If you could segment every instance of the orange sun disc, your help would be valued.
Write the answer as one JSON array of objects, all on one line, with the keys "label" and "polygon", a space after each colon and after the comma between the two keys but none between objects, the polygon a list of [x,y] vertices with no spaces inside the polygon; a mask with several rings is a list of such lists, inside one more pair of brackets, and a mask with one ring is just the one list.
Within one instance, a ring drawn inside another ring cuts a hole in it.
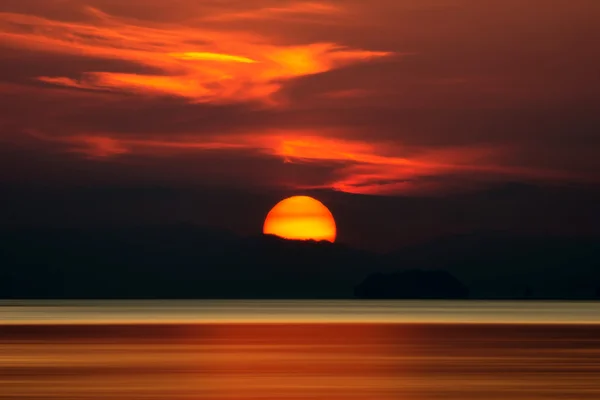
[{"label": "orange sun disc", "polygon": [[294,196],[283,200],[278,203],[271,209],[266,218],[263,229],[263,233],[274,235],[287,239],[296,240],[310,240],[334,242],[336,237],[336,225],[332,214],[328,208],[319,201],[311,197],[305,196]]}]

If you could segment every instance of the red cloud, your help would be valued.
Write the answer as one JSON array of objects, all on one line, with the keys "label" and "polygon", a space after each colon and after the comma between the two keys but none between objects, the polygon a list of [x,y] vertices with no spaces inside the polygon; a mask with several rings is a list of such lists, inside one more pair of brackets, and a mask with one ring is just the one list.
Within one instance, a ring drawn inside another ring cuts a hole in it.
[{"label": "red cloud", "polygon": [[[38,51],[102,58],[116,58],[159,70],[159,74],[133,73],[118,73],[110,71],[81,71],[79,77],[39,76],[39,80],[50,84],[90,90],[128,92],[143,95],[162,95],[182,97],[197,102],[232,102],[252,100],[273,103],[272,95],[278,91],[285,80],[331,70],[347,65],[385,56],[390,53],[350,48],[328,42],[297,44],[278,43],[276,39],[249,31],[242,31],[224,27],[210,29],[174,24],[145,22],[113,16],[93,8],[87,8],[94,19],[90,22],[73,22],[15,13],[0,13],[0,23],[4,28],[0,37],[5,43]],[[331,11],[335,9],[313,3],[302,3],[289,8],[273,9],[258,9],[256,13],[279,12],[286,14]],[[221,14],[217,13],[204,17],[209,20]]]}]

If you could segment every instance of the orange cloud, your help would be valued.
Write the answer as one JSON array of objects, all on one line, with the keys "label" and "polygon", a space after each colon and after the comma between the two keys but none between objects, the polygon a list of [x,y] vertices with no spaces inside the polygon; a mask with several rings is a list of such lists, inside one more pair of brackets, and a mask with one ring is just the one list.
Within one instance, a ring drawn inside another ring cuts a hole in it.
[{"label": "orange cloud", "polygon": [[113,139],[109,137],[97,136],[83,136],[71,139],[71,141],[77,148],[71,150],[78,152],[88,155],[88,156],[97,158],[110,157],[128,153],[129,151],[121,141]]},{"label": "orange cloud", "polygon": [[[437,17],[431,19],[431,5],[403,4],[391,0],[377,3],[312,0],[201,1],[181,0],[165,6],[162,0],[135,0],[124,5],[110,0],[77,0],[2,2],[0,16],[0,50],[4,51],[0,73],[8,83],[0,83],[6,110],[0,117],[3,135],[16,142],[22,140],[19,133],[30,128],[46,129],[56,136],[35,136],[51,143],[50,152],[58,147],[87,158],[107,160],[138,156],[171,156],[184,152],[229,151],[232,164],[241,151],[288,163],[309,165],[305,182],[323,182],[320,186],[355,193],[395,193],[413,190],[416,181],[420,187],[439,185],[441,180],[459,182],[448,175],[484,176],[490,181],[504,175],[505,180],[541,179],[575,181],[595,174],[596,161],[588,138],[598,122],[588,110],[594,91],[586,71],[595,71],[588,62],[588,52],[558,43],[555,52],[549,47],[539,54],[528,45],[507,48],[502,41],[473,41],[466,25],[488,6],[443,8],[461,23],[436,31]],[[388,62],[366,68],[349,68],[335,75],[322,73],[390,56],[390,52],[374,50],[372,43],[395,50],[394,54],[415,54],[408,63]],[[525,19],[506,12],[491,29],[502,29],[509,24],[524,38],[532,32]],[[557,78],[546,76],[537,57],[548,61],[566,59],[575,61],[547,71],[564,73]],[[539,37],[555,38],[558,19],[540,21]],[[574,155],[564,153],[563,139],[571,141]],[[461,45],[448,49],[444,42],[449,38]],[[590,28],[576,18],[578,29]],[[537,16],[535,6],[526,15]],[[255,106],[274,105],[286,110]],[[503,58],[505,65],[489,61]],[[328,177],[314,177],[323,170]],[[281,173],[276,182],[287,179]]]},{"label": "orange cloud", "polygon": [[267,7],[237,12],[227,12],[209,16],[206,20],[219,21],[252,20],[261,20],[275,18],[281,18],[285,16],[295,15],[312,17],[320,15],[339,15],[343,10],[332,4],[313,2],[296,2],[277,7]]},{"label": "orange cloud", "polygon": [[39,139],[62,142],[68,146],[68,151],[82,154],[87,158],[106,159],[133,154],[153,156],[181,154],[185,152],[215,150],[219,151],[244,150],[254,153],[280,157],[284,163],[328,164],[337,170],[336,180],[303,189],[330,188],[344,192],[366,194],[384,194],[432,191],[439,189],[439,182],[426,180],[415,184],[421,178],[433,178],[450,174],[465,174],[482,173],[536,179],[542,178],[563,179],[572,178],[558,172],[505,166],[501,162],[502,156],[506,154],[506,149],[476,148],[445,148],[437,149],[421,148],[403,149],[400,144],[380,143],[367,143],[334,138],[335,132],[313,132],[278,131],[274,132],[222,136],[216,135],[197,139],[192,135],[180,135],[172,140],[150,139],[120,139],[108,134],[93,134],[54,138],[39,134],[34,135]]},{"label": "orange cloud", "polygon": [[[156,70],[156,73],[128,73],[112,71],[79,71],[79,77],[53,76],[39,76],[39,80],[49,84],[91,90],[126,92],[144,95],[162,95],[182,97],[194,102],[219,102],[260,101],[274,104],[273,96],[288,79],[324,72],[347,65],[387,56],[387,52],[348,48],[335,43],[325,42],[301,44],[284,44],[280,39],[257,34],[249,30],[234,29],[225,25],[210,29],[200,28],[198,23],[170,24],[128,19],[107,14],[97,9],[88,7],[84,10],[93,20],[84,22],[64,21],[23,14],[0,13],[0,40],[6,44],[34,51],[125,61],[147,69]],[[280,8],[258,8],[247,12],[260,16],[264,14],[335,13],[337,8],[319,3],[299,3]],[[203,18],[207,21],[219,16],[231,15],[215,11]]]},{"label": "orange cloud", "polygon": [[184,53],[177,53],[169,54],[173,57],[178,58],[184,60],[200,60],[223,61],[228,62],[226,61],[245,63],[255,63],[256,61],[246,57],[242,57],[231,55],[206,52],[188,52]]}]

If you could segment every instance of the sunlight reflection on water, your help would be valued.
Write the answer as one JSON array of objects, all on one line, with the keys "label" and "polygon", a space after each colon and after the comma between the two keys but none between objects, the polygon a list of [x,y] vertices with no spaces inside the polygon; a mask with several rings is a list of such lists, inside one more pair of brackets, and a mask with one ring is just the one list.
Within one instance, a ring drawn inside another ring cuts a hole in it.
[{"label": "sunlight reflection on water", "polygon": [[117,322],[136,323],[154,322],[159,323],[275,322],[317,322],[426,323],[430,322],[469,323],[600,323],[600,302],[518,301],[378,301],[326,300],[255,300],[251,301],[227,300],[162,301],[0,301],[0,323],[6,324],[15,323],[113,323]]},{"label": "sunlight reflection on water", "polygon": [[600,325],[582,323],[599,321],[598,305],[593,303],[445,302],[259,302],[30,302],[0,306],[0,399],[5,400],[188,399],[285,400],[289,399],[422,400],[446,399],[451,400],[530,400],[545,399],[600,400]]}]

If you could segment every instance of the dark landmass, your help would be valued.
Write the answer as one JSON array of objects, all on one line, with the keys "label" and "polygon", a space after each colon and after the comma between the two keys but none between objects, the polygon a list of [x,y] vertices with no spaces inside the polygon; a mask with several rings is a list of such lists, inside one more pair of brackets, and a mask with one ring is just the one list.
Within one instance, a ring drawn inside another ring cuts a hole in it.
[{"label": "dark landmass", "polygon": [[[504,232],[509,236],[525,234],[542,238],[552,235],[567,237],[600,236],[600,185],[554,186],[500,182],[465,191],[458,190],[445,195],[375,196],[353,194],[328,190],[315,190],[302,193],[319,199],[330,208],[338,224],[338,240],[351,246],[381,253],[389,253],[405,247],[428,242],[436,238],[451,238],[458,234]],[[114,230],[153,225],[171,229],[174,224],[188,224],[213,229],[222,229],[244,237],[254,236],[258,233],[270,208],[283,198],[300,193],[227,188],[216,186],[202,186],[118,185],[87,181],[85,185],[52,185],[31,181],[26,185],[9,185],[0,182],[0,229],[27,227],[71,228],[89,232],[106,228]],[[4,171],[16,177],[9,168]]]},{"label": "dark landmass", "polygon": [[457,277],[470,288],[470,297],[483,298],[505,298],[520,299],[533,298],[578,299],[595,297],[594,290],[600,281],[600,239],[596,237],[528,236],[518,236],[499,233],[480,232],[466,235],[448,236],[419,245],[406,248],[389,255],[390,265],[407,266],[418,269],[438,269],[447,271]]},{"label": "dark landmass", "polygon": [[357,298],[372,299],[468,299],[469,289],[452,275],[445,271],[431,271],[411,270],[402,272],[390,274],[375,273],[369,276],[355,288],[354,293]]},{"label": "dark landmass", "polygon": [[167,225],[132,228],[76,229],[7,229],[0,232],[0,298],[62,299],[161,298],[355,298],[424,298],[587,299],[600,297],[600,237],[517,236],[485,232],[445,237],[383,255],[354,249],[340,244],[286,241],[275,237],[263,236],[244,238],[232,234],[185,225]]}]

